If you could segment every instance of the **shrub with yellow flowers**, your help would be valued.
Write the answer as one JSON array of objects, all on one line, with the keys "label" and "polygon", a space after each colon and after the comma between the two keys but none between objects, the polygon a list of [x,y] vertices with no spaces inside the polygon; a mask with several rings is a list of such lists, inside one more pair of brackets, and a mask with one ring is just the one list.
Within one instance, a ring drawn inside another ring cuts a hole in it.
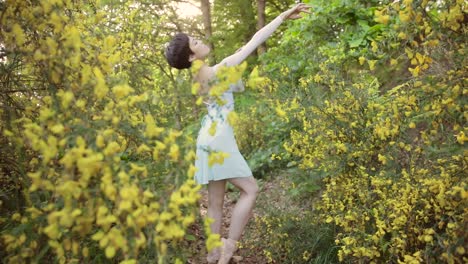
[{"label": "shrub with yellow flowers", "polygon": [[[335,242],[339,247],[338,258],[342,262],[385,263],[465,263],[467,259],[466,209],[468,204],[468,190],[466,148],[467,135],[466,117],[466,44],[463,40],[466,29],[466,1],[430,1],[426,0],[382,1],[346,1],[331,1],[314,1],[314,14],[298,22],[285,35],[283,44],[267,56],[265,70],[272,80],[277,80],[280,94],[293,94],[301,107],[292,107],[291,100],[282,101],[281,114],[291,120],[292,127],[299,122],[301,127],[291,130],[289,142],[284,143],[286,150],[294,156],[300,168],[324,176],[325,186],[317,206],[320,222],[338,227]],[[296,47],[306,47],[297,51]]]},{"label": "shrub with yellow flowers", "polygon": [[[2,119],[2,137],[18,161],[16,173],[3,175],[17,176],[21,186],[17,188],[24,202],[1,217],[1,256],[5,263],[51,262],[64,263],[96,262],[131,263],[151,262],[160,263],[183,263],[178,244],[185,238],[189,226],[196,221],[199,186],[193,181],[195,156],[193,139],[180,131],[182,118],[173,118],[174,108],[189,109],[192,100],[180,100],[175,104],[165,104],[170,88],[167,81],[155,80],[156,84],[166,83],[166,87],[154,87],[149,74],[162,75],[154,65],[141,63],[141,56],[161,56],[161,51],[153,52],[148,44],[155,23],[159,23],[144,6],[129,1],[114,7],[94,1],[21,1],[7,0],[2,3],[1,39],[6,52],[2,80],[8,81],[9,94],[20,107],[12,109],[2,102],[2,113],[10,111],[10,120]],[[178,99],[175,91],[171,99]]]}]

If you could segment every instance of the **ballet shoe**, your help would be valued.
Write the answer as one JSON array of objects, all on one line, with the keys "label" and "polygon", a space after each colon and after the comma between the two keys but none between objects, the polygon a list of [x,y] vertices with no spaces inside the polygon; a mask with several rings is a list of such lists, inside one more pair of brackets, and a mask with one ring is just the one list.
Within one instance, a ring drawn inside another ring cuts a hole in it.
[{"label": "ballet shoe", "polygon": [[220,258],[218,262],[218,264],[228,264],[234,253],[237,249],[237,241],[232,239],[226,239],[222,238],[222,245]]},{"label": "ballet shoe", "polygon": [[213,249],[207,254],[207,262],[210,263],[217,263],[217,262],[220,258],[221,253],[221,249],[222,248],[218,247]]}]

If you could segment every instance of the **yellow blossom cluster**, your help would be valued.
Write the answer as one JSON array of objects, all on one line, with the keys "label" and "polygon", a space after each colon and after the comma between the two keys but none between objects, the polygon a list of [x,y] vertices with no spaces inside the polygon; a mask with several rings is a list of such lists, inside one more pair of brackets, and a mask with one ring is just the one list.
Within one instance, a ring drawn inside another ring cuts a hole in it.
[{"label": "yellow blossom cluster", "polygon": [[[291,204],[293,202],[289,201],[284,209],[280,210],[276,208],[264,215],[255,217],[252,230],[252,234],[246,235],[244,247],[254,251],[259,248],[263,249],[259,254],[262,259],[258,262],[265,263],[309,263],[313,261],[320,249],[322,255],[326,256],[335,251],[334,247],[324,242],[329,240],[327,232],[329,231],[318,225],[318,215],[313,216],[313,212],[298,212],[295,210],[302,210]],[[333,263],[332,258],[327,259],[325,258],[321,260],[326,263]]]},{"label": "yellow blossom cluster", "polygon": [[[24,163],[23,194],[25,198],[24,208],[18,208],[6,219],[9,229],[2,231],[1,242],[6,248],[4,263],[19,263],[51,261],[61,263],[95,262],[108,260],[117,263],[135,263],[150,261],[166,263],[172,259],[170,251],[184,238],[190,225],[195,222],[199,187],[193,180],[195,155],[188,137],[167,119],[173,117],[172,112],[161,107],[159,90],[134,86],[125,68],[134,66],[135,49],[133,35],[123,31],[118,33],[107,31],[106,11],[92,10],[100,1],[76,1],[64,0],[20,1],[8,0],[3,3],[1,37],[8,52],[20,56],[24,67],[18,74],[27,76],[46,89],[31,96],[24,112],[3,135],[16,145]],[[143,8],[130,2],[121,5],[122,11]],[[138,24],[130,19],[122,22],[130,26]],[[140,25],[144,31],[149,25]]]},{"label": "yellow blossom cluster", "polygon": [[293,91],[302,95],[299,108],[293,107],[291,101],[283,102],[276,111],[281,115],[289,117],[291,124],[301,124],[290,132],[290,141],[285,143],[284,148],[296,158],[300,168],[324,177],[325,186],[318,208],[322,222],[338,227],[335,243],[339,248],[338,257],[340,261],[371,263],[393,262],[398,263],[420,263],[429,262],[466,263],[465,225],[468,205],[466,169],[467,165],[466,136],[468,130],[466,110],[466,67],[462,58],[466,52],[466,44],[461,41],[466,30],[461,14],[466,13],[466,3],[462,1],[426,1],[406,0],[383,4],[375,10],[373,22],[378,30],[369,35],[367,43],[355,49],[348,48],[351,44],[344,41],[339,45],[321,47],[317,53],[324,58],[317,64],[317,70],[301,77]]},{"label": "yellow blossom cluster", "polygon": [[211,152],[208,158],[208,165],[211,167],[215,165],[216,164],[222,164],[224,163],[224,159],[228,158],[230,155],[229,153],[225,152]]},{"label": "yellow blossom cluster", "polygon": [[[197,104],[200,105],[205,100],[214,100],[221,106],[226,103],[221,99],[221,95],[229,89],[231,85],[236,83],[241,79],[244,72],[247,66],[246,62],[243,63],[237,66],[227,67],[223,66],[219,68],[214,79],[210,80],[209,84],[202,84],[210,87],[209,92],[206,92],[206,88],[202,86],[199,82],[193,82],[192,87],[192,94],[198,95]],[[193,64],[190,70],[193,76],[196,76],[204,63],[198,60],[193,63]]]},{"label": "yellow blossom cluster", "polygon": [[214,249],[218,247],[222,246],[221,239],[220,235],[218,234],[211,233],[211,225],[214,220],[212,218],[206,217],[204,221],[204,224],[205,234],[207,238],[206,241],[206,247],[208,252],[210,252]]}]

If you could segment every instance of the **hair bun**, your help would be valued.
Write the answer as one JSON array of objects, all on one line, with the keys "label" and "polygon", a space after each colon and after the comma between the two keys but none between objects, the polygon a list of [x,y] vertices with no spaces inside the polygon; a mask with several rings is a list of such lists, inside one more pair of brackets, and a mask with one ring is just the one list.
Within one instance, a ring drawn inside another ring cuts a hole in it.
[{"label": "hair bun", "polygon": [[189,43],[190,39],[185,33],[177,33],[171,41],[166,45],[164,54],[169,65],[175,68],[179,69],[183,69],[190,68],[192,63],[189,60],[190,55],[194,53],[190,49]]}]

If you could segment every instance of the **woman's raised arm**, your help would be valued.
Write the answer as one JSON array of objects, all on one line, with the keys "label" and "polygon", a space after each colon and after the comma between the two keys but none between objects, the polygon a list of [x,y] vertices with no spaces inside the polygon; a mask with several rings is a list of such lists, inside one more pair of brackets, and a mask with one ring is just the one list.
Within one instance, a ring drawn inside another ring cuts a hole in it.
[{"label": "woman's raised arm", "polygon": [[310,7],[305,4],[301,3],[296,5],[290,9],[284,12],[277,17],[263,28],[256,32],[249,42],[240,49],[234,54],[229,56],[224,59],[218,64],[213,67],[215,71],[215,73],[220,66],[234,66],[239,64],[245,60],[255,49],[268,39],[284,20],[289,19],[296,19],[301,17],[300,13],[302,12],[309,13],[308,10]]}]

